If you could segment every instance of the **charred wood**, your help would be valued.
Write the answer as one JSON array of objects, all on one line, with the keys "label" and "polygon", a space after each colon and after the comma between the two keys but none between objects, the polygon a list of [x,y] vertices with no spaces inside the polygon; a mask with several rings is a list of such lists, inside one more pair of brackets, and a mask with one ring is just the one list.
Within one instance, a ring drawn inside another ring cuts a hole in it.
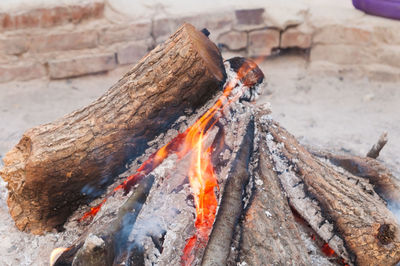
[{"label": "charred wood", "polygon": [[[155,177],[150,174],[139,181],[136,187],[130,196],[118,210],[116,214],[110,222],[100,227],[95,223],[65,252],[58,258],[54,265],[55,266],[70,265],[98,265],[98,257],[103,257],[105,265],[111,265],[114,261],[126,248],[127,241],[125,232],[121,230],[129,230],[129,228],[124,228],[125,225],[133,226],[153,184]],[[97,239],[97,242],[103,241],[98,248],[90,248],[93,239]]]},{"label": "charred wood", "polygon": [[380,137],[377,143],[373,145],[373,146],[367,154],[366,156],[371,158],[376,159],[379,155],[379,154],[382,149],[386,144],[388,141],[387,132],[384,132]]},{"label": "charred wood", "polygon": [[217,216],[202,260],[202,265],[225,265],[230,252],[233,235],[237,224],[243,209],[243,200],[245,187],[249,181],[250,175],[248,168],[251,154],[253,149],[254,129],[254,122],[253,118],[249,118],[246,129],[246,133],[241,144],[232,168],[227,180],[225,186]]},{"label": "charred wood", "polygon": [[312,153],[320,157],[328,159],[331,163],[344,169],[356,176],[366,179],[372,184],[376,193],[389,203],[400,206],[400,183],[393,175],[389,169],[376,159],[368,157],[363,157],[348,155],[340,155],[327,152],[313,150]]},{"label": "charred wood", "polygon": [[278,124],[267,117],[263,117],[264,122],[268,152],[272,157],[277,174],[292,206],[335,251],[339,255],[351,264],[362,265],[395,265],[400,259],[400,249],[399,226],[393,214],[388,209],[385,203],[373,190],[372,186],[366,182],[359,182],[360,178],[353,175],[340,172],[328,163],[321,161],[312,155],[298,143],[296,139]]},{"label": "charred wood", "polygon": [[[240,254],[239,261],[248,265],[310,265],[310,260],[305,245],[301,238],[292,213],[285,196],[282,191],[277,175],[274,170],[274,165],[268,154],[265,142],[258,140],[259,144],[257,153],[259,157],[258,166],[255,172],[255,187],[242,226],[242,239],[240,247]],[[258,132],[262,132],[262,125],[257,121]]]}]

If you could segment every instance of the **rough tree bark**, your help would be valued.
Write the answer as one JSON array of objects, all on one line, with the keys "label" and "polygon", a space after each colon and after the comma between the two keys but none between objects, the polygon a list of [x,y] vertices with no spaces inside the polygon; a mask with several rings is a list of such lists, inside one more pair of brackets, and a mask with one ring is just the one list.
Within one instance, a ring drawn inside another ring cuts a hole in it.
[{"label": "rough tree bark", "polygon": [[254,122],[252,118],[247,123],[246,132],[236,156],[234,164],[225,186],[217,216],[203,257],[201,265],[226,265],[230,250],[236,224],[237,224],[243,209],[243,192],[249,180],[250,176],[248,169],[253,148],[254,130]]},{"label": "rough tree bark", "polygon": [[335,251],[339,255],[351,264],[362,265],[395,265],[400,259],[400,247],[399,226],[394,216],[388,209],[384,201],[373,191],[373,187],[367,182],[361,178],[339,170],[327,162],[322,161],[312,155],[290,134],[277,123],[264,116],[264,124],[265,140],[269,149],[265,149],[271,157],[282,186],[287,194],[291,205]]},{"label": "rough tree bark", "polygon": [[332,163],[342,168],[355,175],[369,180],[369,182],[373,185],[375,192],[390,204],[400,205],[400,183],[384,165],[375,159],[370,157],[363,157],[347,155],[340,155],[327,152],[313,150],[312,153],[317,156],[328,159]]},{"label": "rough tree bark", "polygon": [[21,230],[39,234],[63,224],[68,216],[77,208],[82,198],[82,188],[87,185],[96,186],[106,183],[124,170],[124,166],[129,160],[143,152],[150,140],[164,131],[189,108],[194,108],[204,103],[224,82],[226,75],[220,54],[216,46],[202,33],[189,24],[185,24],[163,44],[157,47],[146,56],[117,83],[101,97],[90,105],[51,123],[36,127],[25,132],[21,140],[4,158],[5,165],[0,174],[8,184],[9,194],[8,201],[9,209],[17,227]]}]

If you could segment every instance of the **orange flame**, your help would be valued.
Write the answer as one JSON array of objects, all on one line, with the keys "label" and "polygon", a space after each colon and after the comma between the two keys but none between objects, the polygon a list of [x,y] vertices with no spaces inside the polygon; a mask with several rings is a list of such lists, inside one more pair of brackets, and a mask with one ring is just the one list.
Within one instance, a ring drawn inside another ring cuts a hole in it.
[{"label": "orange flame", "polygon": [[216,124],[220,116],[217,117],[217,113],[224,109],[231,103],[239,98],[242,94],[243,90],[232,96],[232,92],[240,80],[244,77],[258,65],[254,63],[242,65],[237,73],[236,79],[228,83],[225,87],[223,93],[213,106],[206,112],[190,127],[185,132],[180,134],[150,157],[138,168],[136,173],[128,177],[123,183],[118,186],[97,206],[92,208],[78,220],[81,221],[93,217],[98,212],[109,196],[120,189],[124,189],[125,194],[129,192],[130,188],[154,169],[171,153],[176,153],[180,159],[192,151],[190,168],[188,173],[190,186],[191,186],[196,209],[196,217],[195,226],[197,231],[187,242],[183,252],[182,261],[183,266],[192,264],[195,258],[194,252],[200,247],[205,247],[214,222],[218,203],[215,193],[215,189],[219,189],[211,158],[212,151],[212,147],[206,148],[203,142],[205,134]]}]

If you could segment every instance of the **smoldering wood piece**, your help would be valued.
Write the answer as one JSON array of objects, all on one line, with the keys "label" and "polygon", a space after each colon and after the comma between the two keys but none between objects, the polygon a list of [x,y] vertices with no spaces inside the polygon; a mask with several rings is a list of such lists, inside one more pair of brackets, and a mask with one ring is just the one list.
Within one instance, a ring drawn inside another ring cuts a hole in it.
[{"label": "smoldering wood piece", "polygon": [[278,124],[267,117],[264,117],[264,126],[267,133],[266,140],[268,151],[272,158],[279,178],[285,191],[288,195],[290,203],[325,241],[334,249],[336,253],[348,260],[350,264],[363,265],[395,265],[400,259],[400,250],[399,227],[393,214],[389,211],[384,202],[373,190],[369,184],[358,185],[355,181],[358,177],[343,174],[312,156],[307,150],[298,143],[296,139]]},{"label": "smoldering wood piece", "polygon": [[149,265],[153,264],[162,265],[168,265],[167,262],[171,265],[179,265],[180,259],[180,255],[185,245],[185,240],[190,234],[194,227],[193,203],[187,177],[187,172],[189,168],[191,160],[191,153],[178,160],[173,160],[171,169],[162,176],[159,176],[156,184],[152,189],[147,200],[143,206],[135,224],[129,229],[124,231],[128,242],[126,250],[117,260],[118,264],[124,262],[128,265]]},{"label": "smoldering wood piece", "polygon": [[[126,244],[127,240],[121,231],[124,225],[129,224],[133,226],[138,215],[144,203],[153,184],[155,177],[154,175],[150,174],[139,181],[131,195],[128,198],[118,209],[113,216],[111,220],[107,223],[100,226],[96,223],[89,227],[87,231],[66,251],[60,256],[54,264],[54,266],[71,265],[91,265],[95,266],[97,262],[96,258],[97,258],[101,255],[108,260],[105,261],[106,265],[110,265],[113,263],[114,259],[122,249],[126,248]],[[98,248],[89,249],[84,246],[93,236],[103,240],[105,246],[100,249],[104,252],[100,254]]]},{"label": "smoldering wood piece", "polygon": [[[255,186],[251,197],[250,204],[246,211],[245,218],[241,225],[242,227],[242,232],[239,261],[248,265],[310,265],[311,260],[307,252],[308,251],[300,237],[299,231],[289,206],[287,200],[282,191],[276,174],[274,171],[274,166],[272,161],[269,157],[267,150],[266,143],[258,140],[259,144],[257,153],[259,157],[258,166],[255,172]],[[256,118],[256,124],[259,133],[263,134],[265,133]]]},{"label": "smoldering wood piece", "polygon": [[125,164],[134,157],[142,153],[153,138],[164,131],[189,108],[195,108],[205,103],[210,96],[220,89],[226,77],[221,56],[217,47],[202,33],[189,24],[185,24],[164,43],[158,46],[146,56],[101,97],[90,105],[50,123],[33,128],[25,132],[21,140],[4,158],[4,167],[1,171],[1,176],[9,185],[8,207],[16,225],[20,230],[40,234],[63,224],[67,218],[78,206],[82,197],[81,190],[85,185],[98,186],[123,172]]},{"label": "smoldering wood piece", "polygon": [[225,265],[231,248],[231,244],[236,225],[238,222],[243,209],[243,197],[245,188],[248,182],[249,182],[250,174],[248,170],[251,154],[253,149],[254,131],[254,119],[249,117],[249,119],[245,128],[246,132],[236,156],[234,163],[225,185],[224,190],[214,225],[206,248],[204,254],[201,265]]},{"label": "smoldering wood piece", "polygon": [[348,171],[354,175],[367,179],[373,185],[375,192],[379,194],[384,200],[391,204],[397,204],[400,208],[400,184],[396,177],[394,177],[390,170],[377,160],[373,158],[348,155],[341,155],[330,153],[331,152],[313,150],[312,153],[317,156],[325,158],[335,165],[340,167]]},{"label": "smoldering wood piece", "polygon": [[384,132],[380,137],[377,143],[373,145],[369,152],[367,153],[366,157],[369,157],[375,159],[379,156],[380,151],[381,151],[388,141],[387,132]]}]

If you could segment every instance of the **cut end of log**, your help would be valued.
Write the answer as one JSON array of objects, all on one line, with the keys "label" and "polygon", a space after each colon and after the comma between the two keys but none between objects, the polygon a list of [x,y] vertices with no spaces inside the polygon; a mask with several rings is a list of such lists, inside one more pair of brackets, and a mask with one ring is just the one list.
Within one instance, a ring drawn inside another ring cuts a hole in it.
[{"label": "cut end of log", "polygon": [[192,44],[199,54],[208,68],[210,73],[214,74],[215,77],[222,82],[226,80],[226,75],[221,55],[216,45],[210,41],[206,35],[201,31],[196,30],[195,27],[188,23],[186,23],[181,27],[184,28],[189,35],[191,40],[192,40]]}]

